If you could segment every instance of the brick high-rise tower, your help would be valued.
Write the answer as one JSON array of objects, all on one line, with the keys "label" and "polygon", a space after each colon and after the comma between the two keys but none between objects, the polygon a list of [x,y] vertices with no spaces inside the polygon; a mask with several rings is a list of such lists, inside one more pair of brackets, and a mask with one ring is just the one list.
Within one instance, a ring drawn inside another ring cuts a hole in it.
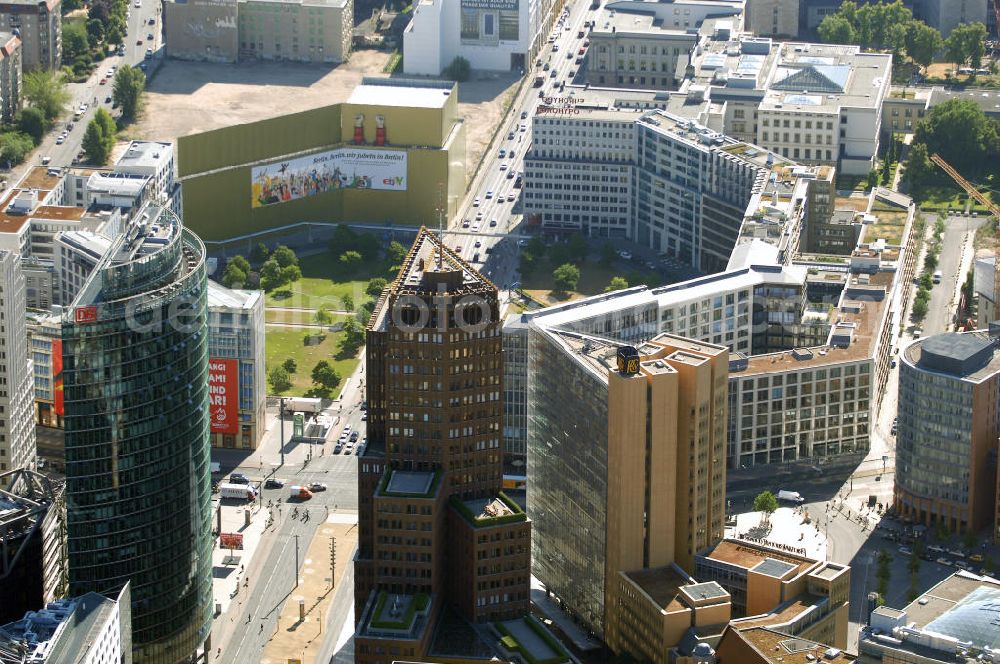
[{"label": "brick high-rise tower", "polygon": [[368,448],[359,465],[359,549],[355,566],[356,662],[375,664],[425,656],[442,611],[452,612],[473,623],[526,615],[529,601],[530,525],[521,508],[502,493],[502,355],[498,295],[496,287],[422,228],[395,281],[381,294],[367,329]]}]

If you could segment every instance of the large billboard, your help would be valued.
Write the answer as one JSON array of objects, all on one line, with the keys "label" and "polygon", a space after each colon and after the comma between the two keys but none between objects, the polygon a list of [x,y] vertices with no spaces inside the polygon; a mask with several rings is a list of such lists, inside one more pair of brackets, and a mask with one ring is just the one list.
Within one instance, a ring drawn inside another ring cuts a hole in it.
[{"label": "large billboard", "polygon": [[519,41],[519,0],[460,0],[461,17],[460,38],[464,44],[495,45],[501,41]]},{"label": "large billboard", "polygon": [[210,429],[211,433],[238,434],[239,426],[238,404],[239,400],[238,377],[238,361],[233,359],[225,359],[209,358],[209,365]]},{"label": "large billboard", "polygon": [[64,401],[63,365],[62,350],[62,343],[61,339],[53,339],[52,344],[52,372],[54,399],[54,411],[56,415],[62,416],[65,414]]},{"label": "large billboard", "polygon": [[340,148],[252,168],[252,207],[256,208],[304,198],[338,189],[364,189],[402,191],[407,190],[407,152],[400,150],[388,150],[353,148]]}]

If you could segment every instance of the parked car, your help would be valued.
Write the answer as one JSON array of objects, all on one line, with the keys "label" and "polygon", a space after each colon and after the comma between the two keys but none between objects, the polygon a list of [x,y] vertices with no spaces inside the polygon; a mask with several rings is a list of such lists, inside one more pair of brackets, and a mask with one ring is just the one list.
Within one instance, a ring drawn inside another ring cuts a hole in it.
[{"label": "parked car", "polygon": [[235,472],[230,475],[229,479],[229,483],[234,484],[249,484],[250,480],[244,473]]},{"label": "parked car", "polygon": [[351,442],[355,442],[358,440],[359,436],[358,431],[354,431],[350,433],[349,439]]},{"label": "parked car", "polygon": [[900,546],[898,550],[901,554],[908,556],[912,556],[913,552],[909,547],[904,546]]},{"label": "parked car", "polygon": [[935,562],[944,566],[951,566],[952,564],[949,560],[943,557],[938,557]]}]

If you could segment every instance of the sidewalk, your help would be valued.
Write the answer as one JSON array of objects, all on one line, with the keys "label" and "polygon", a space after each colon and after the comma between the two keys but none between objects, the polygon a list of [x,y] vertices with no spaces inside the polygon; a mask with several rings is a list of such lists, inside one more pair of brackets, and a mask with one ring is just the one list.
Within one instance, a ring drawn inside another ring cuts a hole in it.
[{"label": "sidewalk", "polygon": [[[242,549],[233,549],[232,556],[240,560],[227,562],[231,550],[220,548],[220,538],[216,535],[212,553],[213,569],[213,594],[215,614],[218,618],[223,617],[234,602],[241,603],[245,598],[244,585],[247,575],[246,570],[254,556],[264,534],[268,513],[266,509],[261,509],[256,502],[243,505],[236,505],[230,500],[225,501],[220,508],[218,494],[213,496],[213,530],[217,527],[217,510],[221,509],[222,517],[222,533],[242,535]],[[245,510],[251,510],[251,518],[248,526],[245,522]]]},{"label": "sidewalk", "polygon": [[553,622],[563,635],[573,643],[574,647],[581,651],[588,651],[597,649],[602,646],[598,641],[591,639],[583,629],[577,625],[569,615],[561,609],[555,598],[547,595],[545,587],[538,579],[531,576],[531,603],[549,619]]},{"label": "sidewalk", "polygon": [[[333,513],[319,529],[306,551],[300,574],[299,585],[286,600],[279,617],[276,631],[268,642],[261,659],[261,664],[282,664],[298,659],[304,664],[310,664],[315,661],[324,640],[323,625],[333,599],[335,589],[340,583],[347,568],[353,564],[352,554],[357,543],[357,516],[353,514],[339,514]],[[331,539],[336,541],[336,567],[331,578]],[[302,606],[303,616],[300,620],[300,602]]]}]

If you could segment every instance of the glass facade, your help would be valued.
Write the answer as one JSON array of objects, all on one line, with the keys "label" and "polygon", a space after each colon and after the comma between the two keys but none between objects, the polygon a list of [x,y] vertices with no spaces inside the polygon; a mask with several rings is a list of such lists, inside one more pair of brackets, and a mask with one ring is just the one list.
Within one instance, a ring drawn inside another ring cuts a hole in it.
[{"label": "glass facade", "polygon": [[[109,260],[100,266],[63,320],[68,542],[71,596],[93,591],[112,596],[131,580],[134,657],[137,663],[171,664],[188,660],[207,637],[211,626],[211,523],[207,365],[208,359],[206,280],[203,243],[169,212],[157,209],[151,232],[161,233],[153,242],[133,239],[140,249],[129,251],[130,233],[111,248]],[[173,225],[166,239],[160,229]]]},{"label": "glass facade", "polygon": [[605,569],[602,561],[606,560],[607,460],[608,413],[606,383],[568,356],[544,333],[533,328],[529,332],[528,365],[528,399],[533,404],[528,417],[528,470],[527,503],[533,524],[532,547],[533,574],[568,604],[595,634],[603,634]]}]

